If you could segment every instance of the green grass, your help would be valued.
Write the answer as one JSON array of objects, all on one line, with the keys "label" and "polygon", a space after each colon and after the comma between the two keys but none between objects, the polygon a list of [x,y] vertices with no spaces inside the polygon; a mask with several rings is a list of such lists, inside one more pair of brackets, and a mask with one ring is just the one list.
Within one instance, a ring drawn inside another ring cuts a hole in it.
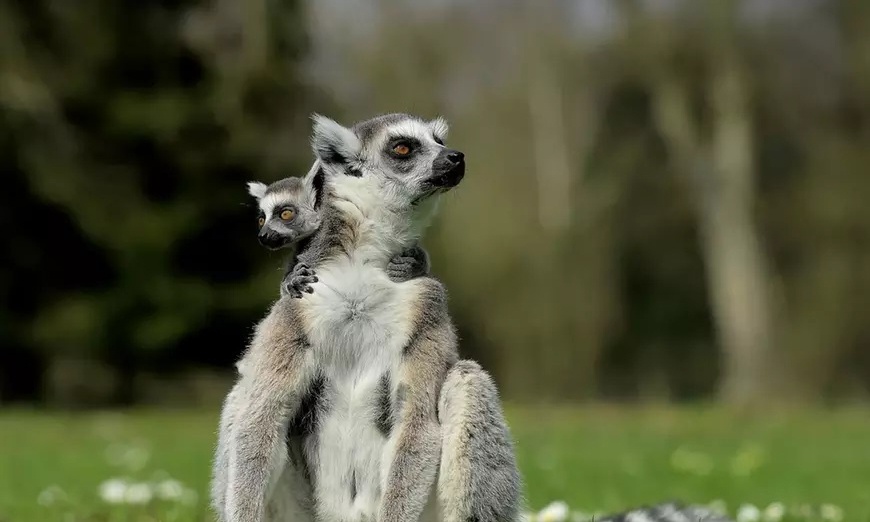
[{"label": "green grass", "polygon": [[[738,417],[716,409],[624,408],[599,407],[578,409],[538,408],[511,409],[509,415],[530,508],[539,509],[553,500],[565,500],[574,510],[615,512],[636,505],[671,499],[706,503],[715,499],[724,499],[732,513],[743,502],[763,507],[778,500],[787,506],[833,504],[842,508],[846,521],[870,521],[870,412],[863,410],[783,414],[776,416]],[[93,414],[44,414],[24,411],[0,412],[0,522],[55,521],[189,521],[212,520],[207,507],[207,486],[218,409],[208,412],[140,412]],[[157,501],[143,507],[111,506],[100,501],[98,486],[109,478],[124,476],[143,481],[170,475],[198,493],[197,503]],[[50,502],[53,489],[42,495],[43,505],[38,502],[41,493],[53,485],[64,492]],[[126,454],[127,462],[117,462],[117,456]]]}]

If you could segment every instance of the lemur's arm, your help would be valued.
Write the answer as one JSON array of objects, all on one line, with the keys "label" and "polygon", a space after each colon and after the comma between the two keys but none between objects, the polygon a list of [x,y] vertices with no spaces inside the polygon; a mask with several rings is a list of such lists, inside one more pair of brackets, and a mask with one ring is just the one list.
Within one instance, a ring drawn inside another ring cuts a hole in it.
[{"label": "lemur's arm", "polygon": [[229,486],[228,476],[229,470],[229,460],[230,450],[229,441],[235,425],[236,417],[235,408],[239,407],[237,397],[240,393],[240,384],[238,381],[233,387],[225,399],[221,413],[219,422],[217,446],[215,452],[211,481],[211,504],[216,514],[219,522],[227,522],[226,501],[227,490]]},{"label": "lemur's arm", "polygon": [[433,279],[432,290],[417,303],[418,326],[404,350],[403,360],[400,369],[400,390],[398,396],[403,397],[398,418],[395,452],[391,460],[378,518],[378,522],[401,522],[419,519],[436,478],[441,454],[441,429],[437,416],[437,405],[440,391],[448,368],[456,361],[456,334],[447,314],[443,287]]},{"label": "lemur's arm", "polygon": [[285,276],[281,284],[281,298],[288,295],[294,298],[301,298],[304,293],[313,293],[313,289],[310,285],[318,281],[314,269],[304,263],[297,263]]},{"label": "lemur's arm", "polygon": [[234,423],[221,429],[230,429],[230,434],[222,433],[219,438],[225,440],[226,450],[218,453],[215,465],[218,470],[226,469],[227,486],[224,500],[226,520],[230,522],[260,521],[264,519],[268,492],[278,479],[288,461],[286,439],[287,426],[296,412],[313,378],[313,362],[290,299],[281,299],[273,307],[269,315],[258,325],[249,350],[245,357],[240,384],[229,397],[225,407],[234,412]]},{"label": "lemur's arm", "polygon": [[313,289],[310,285],[318,280],[309,264],[300,260],[300,254],[308,247],[308,241],[304,240],[302,244],[295,245],[292,257],[289,259],[285,273],[280,286],[280,293],[281,297],[290,296],[294,298],[301,298],[304,293],[313,293]]},{"label": "lemur's arm", "polygon": [[[392,257],[387,266],[386,271],[389,278],[395,282],[402,282],[428,275],[431,267],[428,253],[418,244]],[[288,295],[295,298],[301,298],[304,293],[313,293],[313,289],[310,285],[318,281],[313,268],[306,264],[301,262],[295,264],[291,261],[292,268],[288,268],[281,285],[281,297]]]}]

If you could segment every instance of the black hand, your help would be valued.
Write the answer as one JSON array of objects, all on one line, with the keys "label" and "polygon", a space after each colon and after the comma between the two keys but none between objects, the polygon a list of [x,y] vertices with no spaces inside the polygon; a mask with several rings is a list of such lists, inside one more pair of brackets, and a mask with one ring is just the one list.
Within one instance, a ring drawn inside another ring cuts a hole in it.
[{"label": "black hand", "polygon": [[310,285],[318,281],[313,269],[303,263],[299,263],[293,269],[291,273],[286,276],[283,283],[285,292],[294,298],[301,298],[304,293],[312,294],[314,290]]},{"label": "black hand", "polygon": [[395,257],[391,259],[387,267],[387,274],[393,281],[402,282],[426,275],[429,271],[428,258],[424,250],[418,247],[414,247],[404,251]]}]

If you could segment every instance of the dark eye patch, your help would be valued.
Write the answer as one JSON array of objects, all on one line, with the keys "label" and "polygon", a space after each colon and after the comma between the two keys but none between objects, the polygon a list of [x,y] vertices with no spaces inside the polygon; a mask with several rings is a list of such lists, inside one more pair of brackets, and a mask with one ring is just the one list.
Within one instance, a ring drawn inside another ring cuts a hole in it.
[{"label": "dark eye patch", "polygon": [[281,213],[286,210],[289,210],[296,214],[298,213],[298,209],[293,205],[283,205],[281,206],[277,206],[273,209],[272,214],[275,217],[280,217]]},{"label": "dark eye patch", "polygon": [[439,137],[435,136],[433,136],[434,141],[439,145],[444,146],[444,142]]},{"label": "dark eye patch", "polygon": [[[398,137],[389,141],[387,145],[387,151],[393,158],[400,159],[409,159],[421,146],[420,141],[415,138],[405,137]],[[395,153],[394,150],[398,145],[404,145],[411,149],[409,153],[403,156]]]}]

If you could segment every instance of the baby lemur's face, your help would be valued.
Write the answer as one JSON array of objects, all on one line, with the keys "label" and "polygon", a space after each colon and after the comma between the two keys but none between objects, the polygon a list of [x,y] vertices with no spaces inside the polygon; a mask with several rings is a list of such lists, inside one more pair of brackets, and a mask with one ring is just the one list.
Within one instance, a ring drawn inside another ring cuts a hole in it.
[{"label": "baby lemur's face", "polygon": [[315,193],[307,178],[287,178],[268,185],[257,182],[248,183],[249,192],[258,202],[259,213],[258,218],[258,239],[261,245],[273,250],[284,248],[312,235],[320,226],[320,217],[315,208]]}]

